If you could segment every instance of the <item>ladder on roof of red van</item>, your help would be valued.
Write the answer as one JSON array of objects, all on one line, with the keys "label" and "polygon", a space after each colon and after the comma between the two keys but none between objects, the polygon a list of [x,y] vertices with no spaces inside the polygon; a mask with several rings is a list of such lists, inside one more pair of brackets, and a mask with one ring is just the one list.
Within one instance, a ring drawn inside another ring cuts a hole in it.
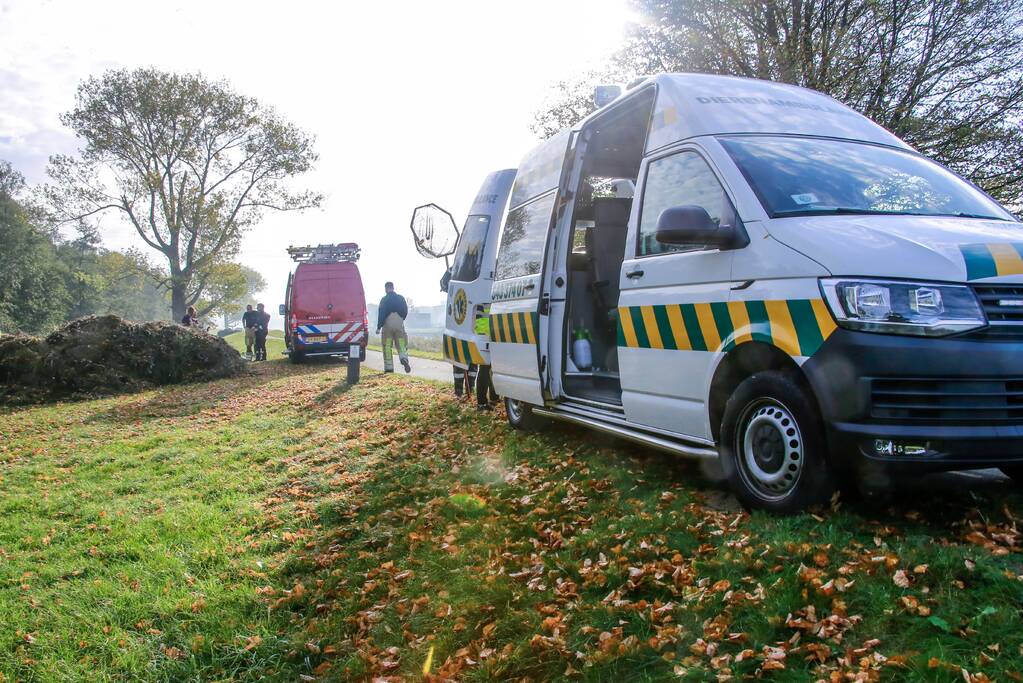
[{"label": "ladder on roof of red van", "polygon": [[338,244],[323,244],[315,246],[288,247],[287,251],[294,261],[306,263],[320,263],[353,262],[357,261],[361,254],[361,248],[355,243],[340,243]]}]

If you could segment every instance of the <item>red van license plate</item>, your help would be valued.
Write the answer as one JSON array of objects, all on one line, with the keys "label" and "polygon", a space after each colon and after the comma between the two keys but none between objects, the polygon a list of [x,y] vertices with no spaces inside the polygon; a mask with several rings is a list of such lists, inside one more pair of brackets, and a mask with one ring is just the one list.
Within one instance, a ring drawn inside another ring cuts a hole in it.
[{"label": "red van license plate", "polygon": [[308,335],[304,337],[305,343],[323,343],[327,341],[327,335]]}]

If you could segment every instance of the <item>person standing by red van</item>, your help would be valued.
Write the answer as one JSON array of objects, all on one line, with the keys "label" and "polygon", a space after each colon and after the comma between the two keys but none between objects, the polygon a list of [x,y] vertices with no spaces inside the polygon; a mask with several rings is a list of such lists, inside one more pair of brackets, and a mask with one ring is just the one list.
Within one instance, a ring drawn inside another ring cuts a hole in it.
[{"label": "person standing by red van", "polygon": [[267,361],[266,340],[268,333],[268,327],[271,317],[264,309],[264,304],[258,303],[255,318],[256,323],[255,336],[255,361]]},{"label": "person standing by red van", "polygon": [[251,304],[248,304],[245,311],[242,316],[242,324],[244,332],[246,351],[246,357],[250,359],[253,357],[253,349],[255,341],[255,333],[257,325],[256,316],[256,312]]},{"label": "person standing by red van", "polygon": [[406,373],[411,371],[407,350],[408,339],[404,326],[404,321],[408,313],[408,307],[405,298],[395,292],[393,282],[385,282],[385,295],[381,300],[379,305],[377,331],[379,335],[383,329],[382,344],[384,363],[384,373],[394,372],[392,345],[397,348],[399,359]]}]

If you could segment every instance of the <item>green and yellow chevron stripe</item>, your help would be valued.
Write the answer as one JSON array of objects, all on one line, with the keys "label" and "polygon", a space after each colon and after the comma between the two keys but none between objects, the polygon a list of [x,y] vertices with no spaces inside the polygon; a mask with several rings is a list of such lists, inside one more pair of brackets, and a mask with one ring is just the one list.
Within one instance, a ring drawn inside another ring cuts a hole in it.
[{"label": "green and yellow chevron stripe", "polygon": [[492,341],[500,343],[509,343],[536,344],[538,336],[537,317],[536,312],[521,312],[517,313],[490,314],[490,333]]},{"label": "green and yellow chevron stripe", "polygon": [[744,342],[758,341],[774,345],[791,356],[811,356],[837,328],[823,299],[796,299],[794,300],[744,301],[619,307],[618,345],[622,347],[678,350],[727,351]]},{"label": "green and yellow chevron stripe", "polygon": [[459,339],[445,334],[443,337],[443,351],[445,359],[465,365],[474,364],[479,365],[488,363],[483,358],[477,346],[474,342]]},{"label": "green and yellow chevron stripe", "polygon": [[1023,274],[1023,243],[986,243],[960,245],[967,269],[967,280],[972,280],[1000,276]]}]

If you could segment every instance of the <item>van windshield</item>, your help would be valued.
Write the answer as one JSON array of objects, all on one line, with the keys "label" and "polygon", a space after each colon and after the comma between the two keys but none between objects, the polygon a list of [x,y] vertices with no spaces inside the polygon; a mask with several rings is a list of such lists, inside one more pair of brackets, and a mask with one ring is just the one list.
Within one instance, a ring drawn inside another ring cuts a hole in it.
[{"label": "van windshield", "polygon": [[485,215],[470,215],[467,219],[455,252],[451,279],[455,281],[468,282],[476,280],[480,273],[486,239],[490,223],[490,217]]},{"label": "van windshield", "polygon": [[771,217],[837,214],[899,214],[970,217],[1012,221],[1012,216],[984,194],[937,163],[914,153],[855,142],[791,137],[739,136],[718,139],[740,169]]}]

